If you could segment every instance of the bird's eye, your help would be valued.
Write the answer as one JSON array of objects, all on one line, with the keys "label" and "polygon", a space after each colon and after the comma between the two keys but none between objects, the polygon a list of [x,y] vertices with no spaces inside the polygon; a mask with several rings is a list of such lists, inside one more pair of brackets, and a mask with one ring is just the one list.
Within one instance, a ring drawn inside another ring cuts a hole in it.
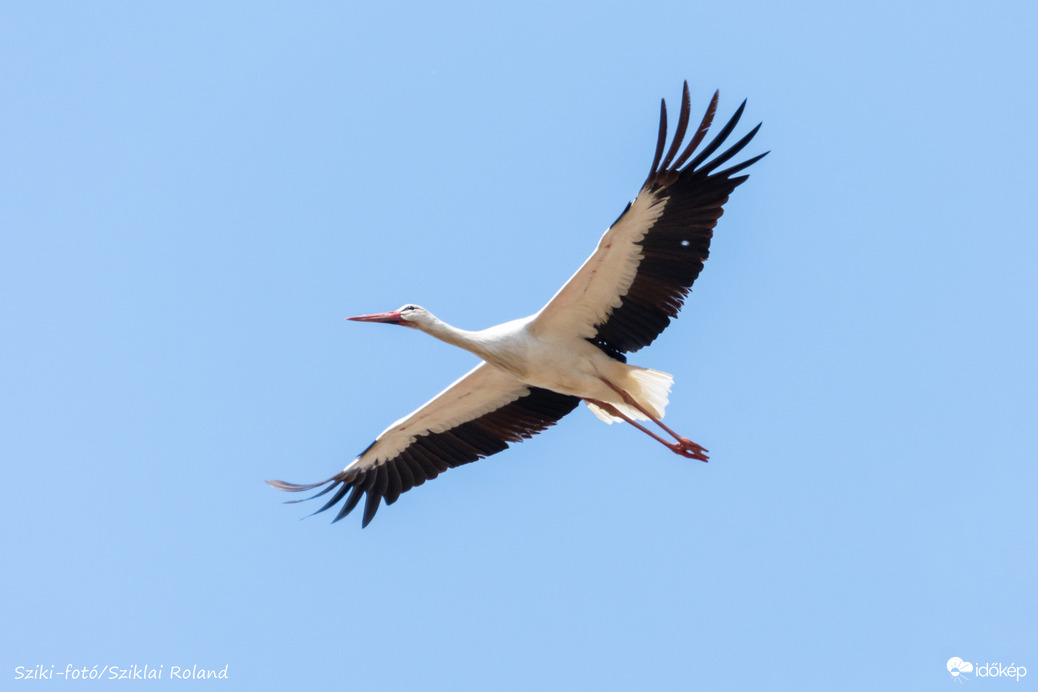
[{"label": "bird's eye", "polygon": [[401,310],[404,311],[412,311],[418,308],[415,307],[417,306],[411,305],[407,305]]}]

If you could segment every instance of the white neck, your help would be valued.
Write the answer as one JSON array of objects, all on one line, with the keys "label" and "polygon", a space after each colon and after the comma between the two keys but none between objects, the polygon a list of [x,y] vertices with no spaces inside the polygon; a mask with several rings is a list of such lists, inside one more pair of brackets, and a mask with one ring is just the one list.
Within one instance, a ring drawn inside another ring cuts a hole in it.
[{"label": "white neck", "polygon": [[488,353],[486,340],[481,337],[481,333],[456,328],[429,313],[429,320],[421,324],[417,325],[420,330],[440,340],[467,350],[486,360]]}]

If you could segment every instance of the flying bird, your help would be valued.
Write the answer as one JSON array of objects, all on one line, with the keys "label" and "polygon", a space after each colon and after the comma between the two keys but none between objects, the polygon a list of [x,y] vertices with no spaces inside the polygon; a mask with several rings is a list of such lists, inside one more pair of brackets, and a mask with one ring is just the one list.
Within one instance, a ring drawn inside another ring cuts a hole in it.
[{"label": "flying bird", "polygon": [[545,306],[536,314],[478,331],[461,330],[446,323],[421,306],[409,304],[392,311],[347,318],[355,321],[394,324],[418,330],[471,352],[482,359],[478,365],[420,408],[390,425],[359,456],[331,478],[309,485],[267,480],[276,489],[297,492],[324,487],[308,500],[334,492],[316,515],[345,500],[334,521],[344,518],[365,498],[362,526],[368,526],[383,500],[391,505],[405,492],[452,468],[493,455],[550,427],[582,402],[605,423],[627,422],[681,456],[706,462],[706,449],[662,423],[673,378],[669,374],[626,363],[626,355],[651,344],[677,314],[707,258],[713,230],[732,191],[749,177],[740,173],[769,152],[723,168],[757,134],[760,124],[719,154],[744,113],[745,100],[707,146],[699,149],[711,126],[719,102],[715,91],[703,118],[686,146],[682,146],[690,120],[690,95],[686,81],[676,130],[668,148],[666,103],[662,100],[657,144],[649,173],[639,193],[602,237],[595,251]]}]

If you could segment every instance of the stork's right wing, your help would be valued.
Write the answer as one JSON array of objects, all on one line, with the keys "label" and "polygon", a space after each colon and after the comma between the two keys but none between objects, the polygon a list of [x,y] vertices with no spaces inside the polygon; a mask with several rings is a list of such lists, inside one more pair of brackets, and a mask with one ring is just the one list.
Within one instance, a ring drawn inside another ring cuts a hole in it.
[{"label": "stork's right wing", "polygon": [[330,500],[315,513],[325,511],[349,495],[334,521],[349,515],[366,493],[362,525],[367,527],[384,497],[387,505],[395,502],[401,494],[451,468],[475,461],[507,449],[509,442],[518,442],[542,431],[576,408],[579,398],[527,385],[502,370],[484,362],[414,412],[391,425],[355,460],[333,477],[317,483],[301,485],[278,481],[266,481],[279,490],[298,492],[328,485],[309,500],[337,489]]}]

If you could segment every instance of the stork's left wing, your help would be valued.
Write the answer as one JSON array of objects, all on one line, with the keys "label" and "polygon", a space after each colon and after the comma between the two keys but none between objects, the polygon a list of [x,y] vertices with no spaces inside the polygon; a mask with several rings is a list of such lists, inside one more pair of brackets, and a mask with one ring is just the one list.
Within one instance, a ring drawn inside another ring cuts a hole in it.
[{"label": "stork's left wing", "polygon": [[352,511],[366,493],[362,525],[367,527],[383,499],[390,505],[404,492],[447,470],[504,451],[509,443],[522,441],[552,425],[578,405],[581,399],[524,384],[503,370],[483,362],[420,408],[390,426],[355,460],[333,477],[318,483],[302,485],[278,481],[266,481],[275,488],[297,492],[328,485],[309,500],[337,489],[330,500],[314,514],[325,511],[350,494],[334,521],[342,519]]},{"label": "stork's left wing", "polygon": [[637,197],[604,235],[594,253],[533,320],[529,328],[536,333],[575,332],[618,359],[651,343],[677,314],[708,256],[713,230],[732,191],[749,177],[737,174],[767,154],[762,154],[722,170],[717,170],[749,144],[760,125],[711,160],[735,128],[743,112],[745,100],[725,126],[700,152],[696,151],[710,128],[719,98],[716,91],[700,125],[687,146],[678,154],[689,123],[690,97],[686,81],[674,139],[664,157],[667,132],[666,104],[662,103],[658,141],[650,173]]}]

